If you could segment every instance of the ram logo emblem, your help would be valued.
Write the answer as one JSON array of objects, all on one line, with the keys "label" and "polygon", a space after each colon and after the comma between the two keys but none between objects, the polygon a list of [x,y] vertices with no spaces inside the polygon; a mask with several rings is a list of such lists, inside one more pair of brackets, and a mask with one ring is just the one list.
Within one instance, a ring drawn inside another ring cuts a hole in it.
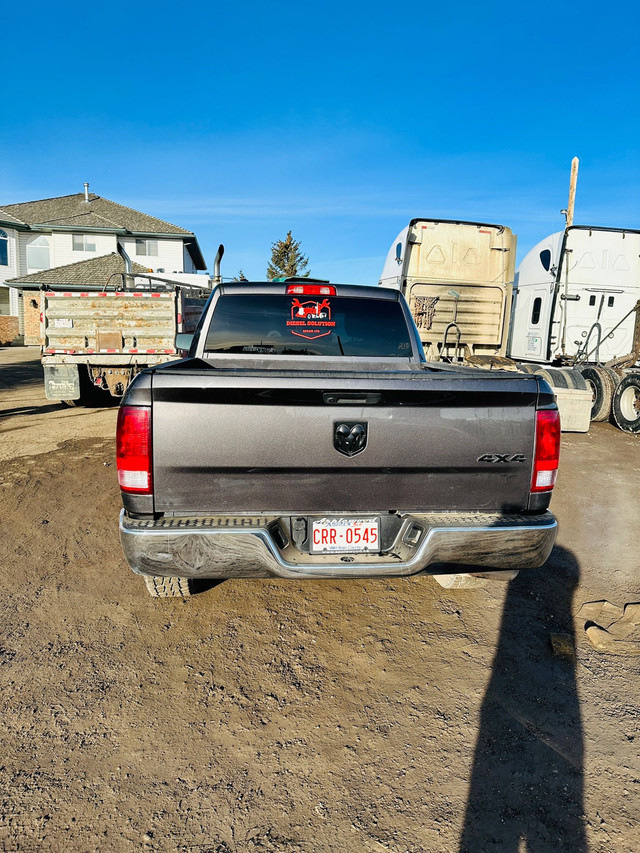
[{"label": "ram logo emblem", "polygon": [[343,423],[334,423],[334,445],[336,450],[342,454],[351,457],[361,452],[366,448],[368,428],[366,422],[355,422]]}]

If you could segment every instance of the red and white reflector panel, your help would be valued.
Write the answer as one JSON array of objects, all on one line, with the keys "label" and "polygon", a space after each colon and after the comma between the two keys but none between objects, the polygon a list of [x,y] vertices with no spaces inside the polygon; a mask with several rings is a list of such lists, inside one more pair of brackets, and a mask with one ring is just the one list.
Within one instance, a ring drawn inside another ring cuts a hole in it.
[{"label": "red and white reflector panel", "polygon": [[536,412],[536,426],[535,453],[531,488],[531,492],[543,492],[552,490],[556,482],[559,458],[561,435],[560,417],[557,409],[553,410],[542,410]]},{"label": "red and white reflector panel", "polygon": [[318,295],[336,295],[336,290],[334,286],[324,285],[305,285],[301,284],[299,285],[289,285],[287,288],[287,294]]},{"label": "red and white reflector panel", "polygon": [[123,491],[138,494],[152,494],[151,435],[150,408],[126,406],[119,409],[118,416],[116,439],[116,447],[118,478],[120,487]]}]

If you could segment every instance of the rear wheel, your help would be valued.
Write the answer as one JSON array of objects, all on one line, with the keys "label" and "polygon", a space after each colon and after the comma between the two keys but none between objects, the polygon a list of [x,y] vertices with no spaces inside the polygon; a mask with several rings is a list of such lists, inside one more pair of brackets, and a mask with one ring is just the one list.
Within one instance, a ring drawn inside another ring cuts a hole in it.
[{"label": "rear wheel", "polygon": [[640,433],[640,372],[629,374],[622,379],[615,391],[613,398],[612,411],[613,419],[617,426],[624,431],[636,434]]},{"label": "rear wheel", "polygon": [[180,577],[164,577],[144,575],[145,584],[149,593],[152,597],[158,597],[162,598],[177,597],[188,598],[191,594],[191,584],[189,579]]},{"label": "rear wheel", "polygon": [[588,388],[592,394],[592,400],[591,421],[600,422],[608,420],[611,413],[611,409],[614,387],[614,382],[606,369],[598,367],[585,367],[580,371],[587,384]]}]

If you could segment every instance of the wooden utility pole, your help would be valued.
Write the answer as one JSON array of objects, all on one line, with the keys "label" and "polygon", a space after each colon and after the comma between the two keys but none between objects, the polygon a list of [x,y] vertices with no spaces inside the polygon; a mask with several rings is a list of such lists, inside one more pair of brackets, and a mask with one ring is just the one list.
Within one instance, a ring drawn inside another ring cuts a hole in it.
[{"label": "wooden utility pole", "polygon": [[571,227],[573,223],[577,182],[579,163],[579,158],[573,157],[571,165],[571,171],[568,204],[566,212],[566,227]]}]

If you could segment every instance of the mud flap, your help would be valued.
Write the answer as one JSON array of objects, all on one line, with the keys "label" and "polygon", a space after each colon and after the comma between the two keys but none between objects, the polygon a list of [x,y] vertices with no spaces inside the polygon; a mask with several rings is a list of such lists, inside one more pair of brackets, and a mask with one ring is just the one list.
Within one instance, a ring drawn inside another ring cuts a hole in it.
[{"label": "mud flap", "polygon": [[45,394],[47,399],[54,400],[75,400],[80,398],[80,382],[78,366],[74,364],[63,364],[61,365],[44,365],[44,372]]}]

